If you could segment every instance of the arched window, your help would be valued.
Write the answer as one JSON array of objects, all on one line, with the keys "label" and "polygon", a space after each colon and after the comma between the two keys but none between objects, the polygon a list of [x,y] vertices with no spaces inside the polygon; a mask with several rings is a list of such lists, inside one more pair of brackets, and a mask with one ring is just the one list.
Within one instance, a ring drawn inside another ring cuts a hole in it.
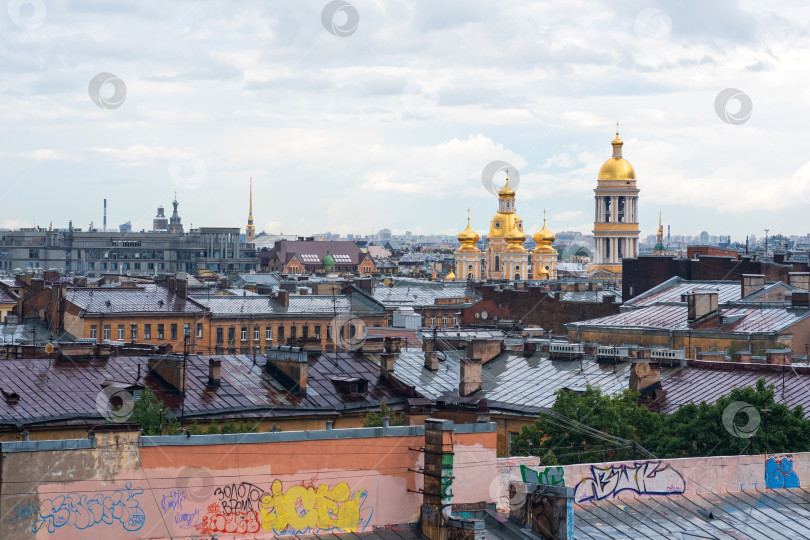
[{"label": "arched window", "polygon": [[473,279],[473,274],[471,271],[469,274],[468,272],[467,279]]},{"label": "arched window", "polygon": [[514,277],[514,280],[520,280],[520,274],[516,273]]},{"label": "arched window", "polygon": [[494,267],[494,271],[498,272],[499,270],[500,272],[500,259],[499,255],[497,255],[495,256]]}]

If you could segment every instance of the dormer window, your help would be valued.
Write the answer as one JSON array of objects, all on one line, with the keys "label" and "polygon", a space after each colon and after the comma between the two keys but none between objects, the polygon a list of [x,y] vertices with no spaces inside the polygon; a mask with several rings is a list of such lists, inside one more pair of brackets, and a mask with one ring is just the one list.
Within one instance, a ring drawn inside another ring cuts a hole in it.
[{"label": "dormer window", "polygon": [[501,223],[499,222],[495,222],[495,228],[498,229],[501,227]]},{"label": "dormer window", "polygon": [[357,377],[337,377],[331,379],[337,392],[342,395],[361,397],[366,395],[368,391],[368,381],[365,379]]}]

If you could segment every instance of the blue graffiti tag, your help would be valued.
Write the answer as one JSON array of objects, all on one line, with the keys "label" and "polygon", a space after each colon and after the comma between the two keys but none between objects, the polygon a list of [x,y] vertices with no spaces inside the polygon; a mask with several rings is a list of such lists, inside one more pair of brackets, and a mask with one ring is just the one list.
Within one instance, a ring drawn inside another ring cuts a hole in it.
[{"label": "blue graffiti tag", "polygon": [[143,493],[143,489],[133,488],[129,482],[125,488],[116,489],[109,497],[101,493],[90,496],[73,493],[59,496],[53,499],[46,499],[41,502],[38,521],[32,526],[32,532],[36,533],[47,524],[48,533],[53,533],[58,527],[69,526],[79,529],[86,529],[100,523],[111,524],[117,521],[128,531],[137,531],[145,524],[145,512],[140,508],[137,496]]},{"label": "blue graffiti tag", "polygon": [[39,514],[39,502],[34,499],[28,499],[23,503],[19,504],[13,508],[13,514],[7,521],[11,524],[17,524],[23,522],[28,522],[31,520],[36,518]]},{"label": "blue graffiti tag", "polygon": [[800,483],[798,475],[793,469],[793,462],[791,458],[783,457],[777,461],[774,457],[770,457],[766,463],[765,479],[766,487],[770,489],[795,488],[800,487]]}]

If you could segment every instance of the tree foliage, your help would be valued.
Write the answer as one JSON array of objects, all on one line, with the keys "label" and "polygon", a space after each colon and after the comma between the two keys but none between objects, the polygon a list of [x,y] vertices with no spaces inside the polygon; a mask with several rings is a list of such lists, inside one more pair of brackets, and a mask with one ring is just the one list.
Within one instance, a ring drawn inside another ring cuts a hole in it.
[{"label": "tree foliage", "polygon": [[[564,389],[557,392],[551,415],[543,412],[533,425],[525,427],[512,441],[512,453],[516,455],[537,455],[547,464],[565,464],[602,461],[626,460],[644,457],[642,448],[660,458],[748,454],[810,451],[810,420],[804,419],[801,405],[792,409],[775,401],[774,387],[760,378],[755,387],[736,388],[712,405],[705,402],[685,404],[672,414],[654,413],[638,402],[638,395],[628,390],[615,395],[606,395],[589,386],[580,396]],[[591,432],[586,428],[591,428],[613,437]]]},{"label": "tree foliage", "polygon": [[404,416],[402,412],[392,410],[388,406],[385,400],[383,399],[380,404],[380,411],[376,412],[368,411],[363,420],[364,427],[381,427],[383,424],[383,418],[387,416],[389,417],[389,426],[397,426],[404,425]]}]

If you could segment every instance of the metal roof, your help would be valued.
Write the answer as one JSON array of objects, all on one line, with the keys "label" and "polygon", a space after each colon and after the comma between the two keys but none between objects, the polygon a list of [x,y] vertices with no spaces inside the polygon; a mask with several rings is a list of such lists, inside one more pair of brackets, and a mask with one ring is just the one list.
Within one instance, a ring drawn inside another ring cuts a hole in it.
[{"label": "metal roof", "polygon": [[[243,417],[265,417],[331,413],[375,407],[384,398],[392,405],[403,393],[379,378],[380,368],[362,355],[347,353],[329,353],[308,359],[307,394],[302,396],[292,394],[264,368],[265,356],[256,354],[257,364],[253,363],[253,355],[188,356],[188,389],[184,412],[188,418],[236,415]],[[95,402],[105,380],[144,385],[174,411],[179,411],[182,402],[176,392],[148,373],[148,357],[121,357],[90,361],[52,361],[45,359],[5,360],[0,375],[0,388],[8,392],[16,392],[21,398],[15,405],[0,399],[0,423],[65,423],[91,420],[102,421]],[[368,393],[360,396],[340,394],[331,380],[335,375],[368,379]],[[209,358],[221,359],[221,386],[212,388],[207,386]]]},{"label": "metal roof", "polygon": [[631,539],[714,539],[718,540],[763,539],[773,540],[810,538],[810,522],[807,518],[810,507],[810,490],[803,488],[762,490],[619,499],[607,499],[596,502],[577,503],[574,510],[576,539]]},{"label": "metal roof", "polygon": [[254,314],[315,314],[383,312],[382,306],[366,299],[361,295],[301,295],[289,294],[289,307],[282,306],[273,296],[256,295],[250,296],[229,296],[225,295],[203,296],[194,296],[195,300],[204,306],[209,307],[214,317],[219,315]]},{"label": "metal roof", "polygon": [[[721,397],[728,394],[733,388],[755,387],[758,379],[764,378],[767,384],[774,384],[774,399],[778,402],[783,403],[792,408],[802,404],[805,418],[810,418],[810,370],[806,367],[781,366],[777,365],[712,362],[689,360],[688,365],[667,378],[663,383],[663,391],[656,400],[657,407],[661,412],[671,413],[678,409],[682,404],[703,402],[714,403]],[[782,387],[784,379],[784,398]]]},{"label": "metal roof", "polygon": [[[711,330],[752,333],[765,333],[782,332],[810,315],[810,309],[794,309],[783,307],[744,307],[740,306],[720,310],[722,318],[731,320],[718,327],[716,317],[698,324],[693,330]],[[567,325],[573,328],[612,327],[625,329],[644,328],[685,331],[690,329],[687,320],[687,309],[685,305],[652,305],[617,314],[581,322],[572,322]]]},{"label": "metal roof", "polygon": [[718,293],[718,303],[722,304],[741,299],[741,281],[697,280],[686,280],[676,276],[624,303],[624,306],[639,307],[670,303],[681,303],[681,295],[692,292],[696,289],[716,289]]},{"label": "metal roof", "polygon": [[582,302],[599,303],[603,302],[606,297],[611,297],[620,304],[621,302],[621,294],[615,291],[607,290],[601,290],[597,291],[565,291],[562,296],[562,301],[567,302]]},{"label": "metal roof", "polygon": [[[486,399],[491,408],[506,408],[537,409],[551,407],[555,400],[555,391],[564,388],[583,388],[588,384],[607,393],[616,393],[629,388],[630,363],[622,363],[616,366],[615,375],[613,366],[601,366],[593,360],[583,360],[584,371],[580,371],[580,361],[552,360],[538,354],[526,359],[521,355],[506,352],[484,364],[482,371],[482,391],[480,396]],[[439,369],[435,373],[424,367],[424,352],[418,349],[405,349],[395,364],[394,374],[396,378],[404,383],[415,387],[420,394],[434,399],[443,395],[457,395],[459,384],[459,359],[464,355],[464,351],[449,351],[439,355]],[[665,379],[680,368],[662,368],[661,377]]]},{"label": "metal roof", "polygon": [[152,284],[145,284],[132,287],[125,287],[103,288],[98,287],[88,288],[69,288],[66,292],[66,300],[89,314],[101,313],[105,314],[116,313],[188,313],[203,312],[204,308],[196,302],[171,292],[165,287]]},{"label": "metal roof", "polygon": [[408,306],[431,306],[436,305],[438,299],[468,299],[473,302],[478,300],[482,297],[474,289],[466,287],[464,284],[456,285],[445,284],[441,285],[418,285],[411,282],[392,287],[380,286],[374,286],[373,297],[387,307]]}]

